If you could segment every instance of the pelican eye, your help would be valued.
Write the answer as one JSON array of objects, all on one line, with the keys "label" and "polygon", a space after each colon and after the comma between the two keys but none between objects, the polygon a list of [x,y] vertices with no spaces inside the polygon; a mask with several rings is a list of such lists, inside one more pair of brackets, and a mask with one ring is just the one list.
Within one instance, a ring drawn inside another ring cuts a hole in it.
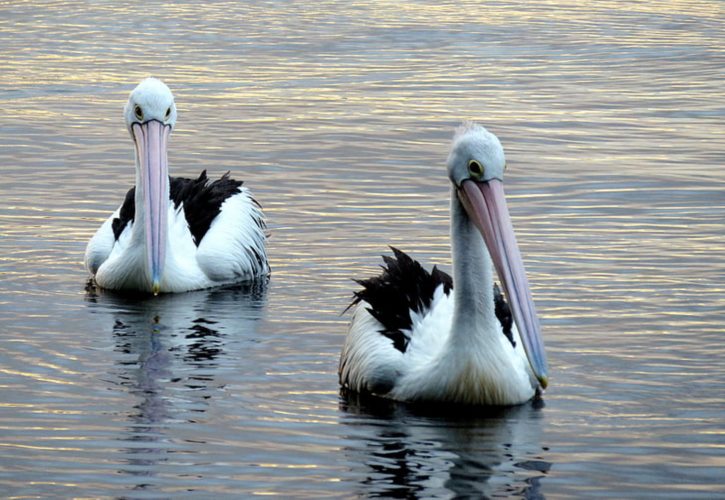
[{"label": "pelican eye", "polygon": [[139,105],[135,105],[134,110],[135,117],[139,120],[143,120],[143,111]]},{"label": "pelican eye", "polygon": [[168,107],[165,114],[165,120],[168,120],[170,118],[171,114],[171,107]]},{"label": "pelican eye", "polygon": [[468,169],[471,177],[478,179],[482,178],[484,174],[484,168],[478,161],[474,160],[470,160],[468,164]]}]

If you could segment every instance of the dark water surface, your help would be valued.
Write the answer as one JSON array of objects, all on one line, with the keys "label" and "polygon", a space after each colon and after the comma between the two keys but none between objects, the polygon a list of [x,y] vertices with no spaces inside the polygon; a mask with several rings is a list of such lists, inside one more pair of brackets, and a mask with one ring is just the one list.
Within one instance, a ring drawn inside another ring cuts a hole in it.
[{"label": "dark water surface", "polygon": [[[0,491],[4,497],[246,497],[257,495],[316,498],[370,496],[392,497],[711,498],[725,496],[725,80],[725,9],[721,2],[694,1],[364,2],[166,2],[7,2],[0,5]],[[542,405],[473,414],[434,414],[340,396],[335,368],[349,318],[341,316],[354,288],[351,278],[372,275],[387,244],[399,246],[426,263],[450,270],[445,157],[454,126],[463,119],[475,118],[499,135],[507,151],[509,204],[543,323],[552,380]],[[133,182],[133,150],[122,121],[122,107],[132,86],[149,74],[163,78],[176,94],[180,117],[169,154],[173,174],[190,176],[207,167],[214,176],[229,170],[246,181],[266,209],[272,234],[269,245],[273,274],[268,284],[137,300],[87,290],[82,258],[86,242]]]}]

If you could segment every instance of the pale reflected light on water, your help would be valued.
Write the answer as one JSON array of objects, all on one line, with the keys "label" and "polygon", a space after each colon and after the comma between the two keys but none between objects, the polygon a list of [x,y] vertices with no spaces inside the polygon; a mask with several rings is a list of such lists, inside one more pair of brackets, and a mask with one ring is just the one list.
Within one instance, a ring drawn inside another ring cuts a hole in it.
[{"label": "pale reflected light on water", "polygon": [[[114,497],[135,498],[274,495],[285,497],[632,497],[711,498],[725,495],[723,325],[725,321],[725,125],[723,8],[718,2],[690,1],[647,2],[329,2],[284,2],[132,4],[11,3],[0,6],[0,166],[0,490],[8,497]],[[450,271],[447,187],[443,165],[454,126],[474,117],[499,135],[507,151],[509,204],[544,327],[553,380],[542,405],[480,414],[432,415],[409,408],[375,404],[338,394],[336,370],[354,278],[373,274],[389,243]],[[243,178],[265,208],[272,234],[269,245],[273,274],[269,284],[137,301],[87,290],[81,262],[86,241],[122,198],[133,179],[131,143],[121,121],[127,91],[148,74],[163,78],[175,92],[180,115],[169,153],[173,174],[191,176],[205,168]]]}]

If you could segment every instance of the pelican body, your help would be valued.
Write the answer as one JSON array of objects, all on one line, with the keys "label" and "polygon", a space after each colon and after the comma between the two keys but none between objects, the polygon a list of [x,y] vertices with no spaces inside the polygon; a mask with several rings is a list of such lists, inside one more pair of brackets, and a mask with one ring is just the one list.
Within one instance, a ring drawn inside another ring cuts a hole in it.
[{"label": "pelican body", "polygon": [[226,174],[211,183],[204,170],[197,179],[168,177],[167,145],[178,116],[172,93],[159,79],[146,78],[132,91],[124,110],[126,125],[135,145],[136,183],[128,192],[123,203],[100,227],[87,245],[84,264],[100,288],[156,293],[165,292],[182,292],[250,280],[269,274],[265,245],[265,220],[260,206],[247,188]]},{"label": "pelican body", "polygon": [[[403,252],[393,248],[394,257],[384,257],[385,266],[381,275],[357,282],[364,288],[355,294],[349,332],[342,350],[339,368],[340,383],[345,389],[400,401],[425,403],[438,402],[472,405],[501,406],[525,403],[547,385],[547,363],[538,319],[509,215],[503,190],[504,152],[498,138],[476,123],[465,123],[456,132],[447,162],[448,177],[451,182],[451,229],[453,278],[434,267],[430,273]],[[502,285],[503,295],[494,282],[494,268]]]}]

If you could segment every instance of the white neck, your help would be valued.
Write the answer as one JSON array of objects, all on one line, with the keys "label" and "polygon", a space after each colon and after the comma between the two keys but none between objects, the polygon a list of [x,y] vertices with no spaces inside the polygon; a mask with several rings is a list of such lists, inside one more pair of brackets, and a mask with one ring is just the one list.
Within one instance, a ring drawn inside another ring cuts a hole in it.
[{"label": "white neck", "polygon": [[454,297],[455,306],[452,323],[451,340],[455,346],[472,347],[481,345],[498,332],[489,326],[496,324],[493,294],[493,265],[480,233],[470,220],[458,197],[455,186],[451,194],[451,234],[453,269]]}]

